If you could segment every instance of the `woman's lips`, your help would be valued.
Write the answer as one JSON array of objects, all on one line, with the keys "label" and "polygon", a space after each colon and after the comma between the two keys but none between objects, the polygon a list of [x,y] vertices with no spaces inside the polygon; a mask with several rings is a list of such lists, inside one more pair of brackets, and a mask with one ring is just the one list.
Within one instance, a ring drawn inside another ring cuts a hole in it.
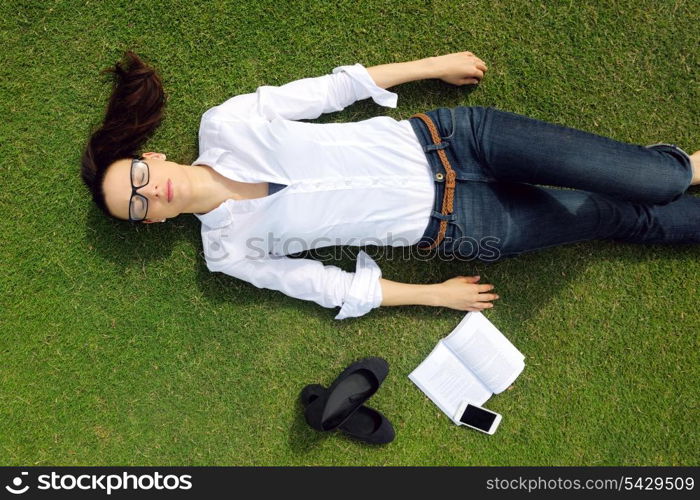
[{"label": "woman's lips", "polygon": [[171,202],[173,197],[173,190],[172,181],[169,179],[168,178],[167,185],[167,198],[168,202]]}]

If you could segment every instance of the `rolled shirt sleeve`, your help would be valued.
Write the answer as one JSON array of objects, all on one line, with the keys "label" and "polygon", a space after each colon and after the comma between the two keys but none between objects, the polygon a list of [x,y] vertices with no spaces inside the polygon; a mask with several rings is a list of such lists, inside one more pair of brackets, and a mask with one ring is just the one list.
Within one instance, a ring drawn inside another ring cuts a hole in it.
[{"label": "rolled shirt sleeve", "polygon": [[210,271],[218,271],[249,282],[259,288],[265,288],[280,291],[290,297],[312,301],[326,308],[342,307],[334,319],[342,319],[361,316],[381,304],[382,298],[380,281],[381,271],[377,264],[363,251],[359,251],[355,273],[347,272],[333,265],[324,265],[316,260],[270,255],[261,259],[243,259],[232,262],[207,263]]},{"label": "rolled shirt sleeve", "polygon": [[334,318],[339,320],[354,317],[362,316],[374,308],[379,307],[382,301],[382,293],[380,279],[382,275],[381,270],[373,259],[367,254],[361,250],[358,254],[355,273],[351,285],[346,293],[344,302],[339,312]]},{"label": "rolled shirt sleeve", "polygon": [[238,95],[207,111],[203,116],[213,116],[220,113],[229,118],[237,117],[242,119],[261,118],[269,121],[278,118],[293,120],[318,118],[321,114],[338,111],[357,101],[371,97],[377,104],[388,107],[396,107],[398,98],[397,94],[377,86],[365,67],[361,63],[335,67],[331,74],[293,81],[281,86],[261,86],[253,93]]},{"label": "rolled shirt sleeve", "polygon": [[332,73],[335,75],[344,75],[347,77],[340,80],[343,84],[352,86],[352,91],[346,90],[346,95],[350,96],[354,96],[354,100],[362,100],[371,97],[376,104],[387,107],[396,108],[398,99],[397,94],[377,86],[367,70],[362,64],[358,64],[342,66],[334,68]]}]

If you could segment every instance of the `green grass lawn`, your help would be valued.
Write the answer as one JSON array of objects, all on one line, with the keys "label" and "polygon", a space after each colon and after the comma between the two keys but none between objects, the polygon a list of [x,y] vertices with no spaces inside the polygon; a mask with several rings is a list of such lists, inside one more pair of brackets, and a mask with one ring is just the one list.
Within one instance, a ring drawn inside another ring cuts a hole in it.
[{"label": "green grass lawn", "polygon": [[[197,219],[187,214],[168,224],[136,227],[104,218],[93,205],[79,177],[80,156],[91,128],[102,118],[110,88],[98,72],[117,61],[130,48],[159,70],[169,98],[165,122],[143,151],[162,151],[179,164],[195,161],[200,114],[231,96],[305,77],[329,73],[335,66],[360,62],[367,66],[471,49],[490,69],[479,89],[453,87],[434,80],[398,86],[399,107],[391,110],[364,101],[320,120],[349,121],[387,114],[398,119],[439,106],[488,105],[635,143],[672,142],[691,152],[700,148],[700,10],[696,1],[615,0],[611,1],[287,1],[283,0],[118,2],[10,1],[0,5],[0,103],[2,278],[0,282],[0,465],[697,465],[700,446],[698,404],[700,247],[639,246],[600,241],[570,245],[492,264],[377,258],[386,279],[427,284],[462,274],[480,274],[502,297],[486,315],[526,355],[526,367],[512,389],[494,397],[485,405],[504,416],[494,437],[454,426],[406,377],[465,314],[451,309],[422,307],[379,308],[359,319],[333,320],[337,312],[206,270]],[[370,355],[384,357],[391,373],[370,403],[394,423],[397,439],[381,449],[311,430],[304,422],[298,392],[308,383],[328,384],[353,360]],[[332,263],[353,272],[354,258]]]}]

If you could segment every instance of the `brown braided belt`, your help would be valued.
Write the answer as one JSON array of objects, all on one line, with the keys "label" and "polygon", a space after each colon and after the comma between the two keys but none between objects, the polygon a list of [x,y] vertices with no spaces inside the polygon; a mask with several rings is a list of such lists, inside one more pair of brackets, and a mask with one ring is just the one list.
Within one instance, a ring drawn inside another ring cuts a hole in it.
[{"label": "brown braided belt", "polygon": [[[456,174],[450,164],[444,149],[437,149],[440,160],[445,169],[447,175],[441,211],[441,214],[446,215],[452,214],[454,206],[454,191],[456,183]],[[435,125],[429,116],[423,113],[417,113],[410,118],[419,118],[425,123],[429,130],[433,141],[436,146],[442,143],[441,138]],[[441,220],[438,236],[435,242],[428,246],[419,246],[419,248],[430,250],[436,247],[441,243],[445,236],[447,227],[447,220]],[[437,173],[436,178],[441,181],[442,175]]]}]

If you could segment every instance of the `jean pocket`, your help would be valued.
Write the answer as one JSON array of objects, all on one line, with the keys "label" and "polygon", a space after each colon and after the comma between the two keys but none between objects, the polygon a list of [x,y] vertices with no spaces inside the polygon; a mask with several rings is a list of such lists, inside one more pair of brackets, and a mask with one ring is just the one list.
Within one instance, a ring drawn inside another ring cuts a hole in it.
[{"label": "jean pocket", "polygon": [[456,119],[454,109],[445,107],[440,107],[426,113],[432,120],[436,127],[440,137],[443,142],[448,141],[453,138],[456,130]]},{"label": "jean pocket", "polygon": [[491,231],[476,230],[468,231],[464,221],[459,219],[448,223],[448,227],[442,246],[446,253],[454,256],[462,260],[479,260],[483,262],[493,262],[497,261],[503,257],[503,239]]}]

